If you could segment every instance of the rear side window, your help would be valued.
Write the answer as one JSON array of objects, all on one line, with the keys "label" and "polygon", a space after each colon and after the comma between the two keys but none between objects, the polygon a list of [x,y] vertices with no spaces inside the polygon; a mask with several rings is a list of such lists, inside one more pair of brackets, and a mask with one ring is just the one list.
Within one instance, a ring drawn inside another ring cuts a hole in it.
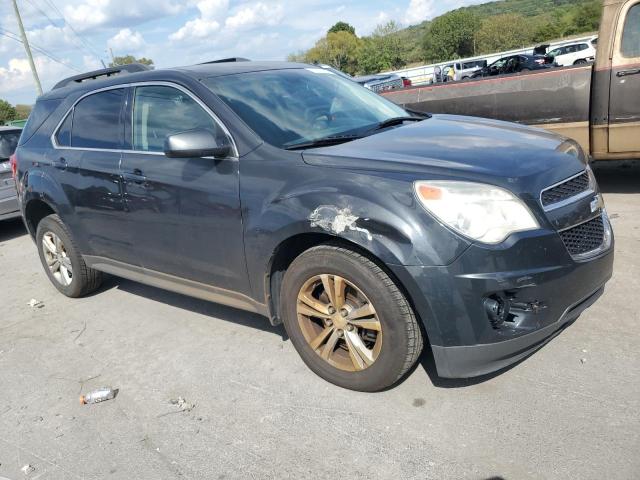
[{"label": "rear side window", "polygon": [[73,116],[73,126],[71,136],[71,145],[76,148],[121,149],[123,144],[123,126],[121,116],[125,89],[115,89],[96,93],[84,98],[75,106]]},{"label": "rear side window", "polygon": [[216,137],[221,134],[214,119],[189,95],[178,89],[166,86],[147,86],[135,88],[135,93],[133,113],[133,150],[156,152],[162,152],[164,148],[164,140],[169,135],[190,130],[199,129],[210,130]]},{"label": "rear side window", "polygon": [[66,118],[60,127],[56,136],[56,140],[58,145],[64,147],[71,147],[71,132],[73,117],[73,111],[68,114]]},{"label": "rear side window", "polygon": [[62,101],[62,99],[51,99],[49,100],[38,100],[28,118],[28,120],[24,128],[20,141],[20,145],[22,145],[31,138],[53,112],[58,107]]},{"label": "rear side window", "polygon": [[640,57],[640,4],[635,4],[629,11],[626,18],[623,32],[621,52],[624,57],[631,58]]}]

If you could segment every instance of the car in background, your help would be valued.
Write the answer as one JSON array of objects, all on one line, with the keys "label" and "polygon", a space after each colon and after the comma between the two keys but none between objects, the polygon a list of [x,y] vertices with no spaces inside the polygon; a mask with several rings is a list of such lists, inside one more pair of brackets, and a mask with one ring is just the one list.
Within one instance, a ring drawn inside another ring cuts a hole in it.
[{"label": "car in background", "polygon": [[14,127],[24,128],[25,125],[27,121],[27,119],[18,119],[20,120],[15,120],[9,121],[5,123],[5,126],[9,126]]},{"label": "car in background", "polygon": [[388,73],[384,74],[380,74],[364,76],[354,77],[353,80],[368,89],[377,93],[404,88],[411,86],[412,84],[411,80],[394,73]]},{"label": "car in background", "polygon": [[[477,72],[488,65],[486,60],[473,60],[475,61],[457,62],[443,67],[442,72],[443,72],[442,81],[446,82],[449,81],[459,81],[471,78]],[[451,75],[451,71],[453,71],[453,75]]]},{"label": "car in background", "polygon": [[556,48],[550,51],[547,55],[553,58],[555,63],[559,66],[568,66],[588,63],[594,61],[596,55],[597,37],[594,45],[594,41],[581,42]]},{"label": "car in background", "polygon": [[517,73],[551,68],[555,66],[552,57],[543,55],[518,54],[512,56],[504,57],[481,69],[474,73],[471,78],[475,78]]},{"label": "car in background", "polygon": [[13,178],[13,166],[10,159],[16,149],[22,130],[16,127],[0,126],[0,220],[17,217],[19,217],[20,213],[16,193],[15,184]]}]

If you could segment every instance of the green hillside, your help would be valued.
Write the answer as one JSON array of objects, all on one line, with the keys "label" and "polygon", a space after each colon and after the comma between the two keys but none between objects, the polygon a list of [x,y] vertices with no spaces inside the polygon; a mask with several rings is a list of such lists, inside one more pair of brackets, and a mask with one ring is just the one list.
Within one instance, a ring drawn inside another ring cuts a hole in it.
[{"label": "green hillside", "polygon": [[432,63],[502,51],[576,35],[590,33],[598,30],[603,0],[502,0],[457,9],[446,13],[432,20],[404,28],[393,22],[379,26],[370,36],[358,37],[353,27],[340,21],[308,51],[289,55],[291,60],[326,63],[353,74],[362,74],[402,68],[406,65]]}]

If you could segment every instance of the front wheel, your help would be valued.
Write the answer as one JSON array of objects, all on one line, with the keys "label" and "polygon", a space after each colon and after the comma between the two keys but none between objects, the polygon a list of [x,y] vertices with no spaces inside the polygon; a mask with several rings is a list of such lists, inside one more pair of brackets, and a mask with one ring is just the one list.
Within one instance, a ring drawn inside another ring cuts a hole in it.
[{"label": "front wheel", "polygon": [[339,246],[323,245],[307,250],[295,260],[285,274],[281,295],[284,325],[294,346],[308,367],[325,380],[345,388],[361,391],[379,391],[393,385],[416,363],[423,346],[423,338],[412,308],[394,282],[379,266],[361,254]]},{"label": "front wheel", "polygon": [[580,65],[585,64],[588,62],[584,59],[579,59],[574,62],[574,65]]}]

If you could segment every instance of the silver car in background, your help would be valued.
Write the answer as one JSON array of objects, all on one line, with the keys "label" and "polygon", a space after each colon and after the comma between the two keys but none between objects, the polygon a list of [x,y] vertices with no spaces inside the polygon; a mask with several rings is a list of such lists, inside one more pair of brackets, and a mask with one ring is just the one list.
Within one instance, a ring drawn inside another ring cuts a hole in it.
[{"label": "silver car in background", "polygon": [[4,220],[10,218],[19,217],[20,213],[17,201],[16,191],[12,173],[12,168],[10,162],[10,157],[15,152],[21,133],[21,129],[16,127],[8,127],[0,126],[0,220]]}]

